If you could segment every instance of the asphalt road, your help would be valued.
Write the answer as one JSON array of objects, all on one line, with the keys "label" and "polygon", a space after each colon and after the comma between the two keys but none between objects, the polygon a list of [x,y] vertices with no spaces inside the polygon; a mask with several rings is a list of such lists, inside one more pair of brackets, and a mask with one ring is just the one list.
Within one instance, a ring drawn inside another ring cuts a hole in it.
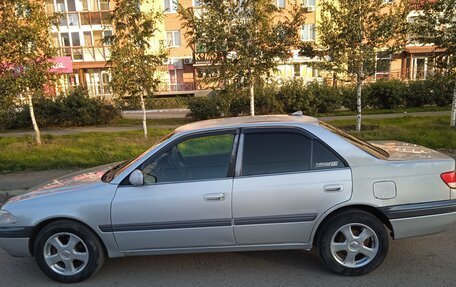
[{"label": "asphalt road", "polygon": [[[447,232],[430,236],[392,241],[389,254],[382,266],[370,274],[359,277],[344,277],[333,274],[325,270],[314,252],[294,251],[279,251],[195,254],[121,258],[108,260],[103,268],[92,278],[80,284],[70,286],[206,286],[214,287],[231,286],[263,287],[270,286],[437,286],[456,286],[456,225]],[[32,259],[10,257],[4,251],[0,251],[0,286],[60,286],[43,275]]]}]

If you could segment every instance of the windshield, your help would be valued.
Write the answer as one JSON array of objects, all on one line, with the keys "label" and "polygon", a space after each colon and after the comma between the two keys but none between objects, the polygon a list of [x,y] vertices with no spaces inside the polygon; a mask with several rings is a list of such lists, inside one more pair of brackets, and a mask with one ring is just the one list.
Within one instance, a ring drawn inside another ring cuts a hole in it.
[{"label": "windshield", "polygon": [[384,159],[385,160],[389,158],[389,153],[386,151],[365,141],[364,141],[349,134],[340,129],[333,126],[325,122],[321,121],[319,122],[320,126],[342,137],[347,140],[351,143],[368,153],[380,159]]},{"label": "windshield", "polygon": [[160,140],[154,145],[138,156],[130,160],[127,160],[114,167],[109,170],[102,176],[101,180],[108,183],[110,182],[117,176],[134,163],[139,159],[149,152],[158,145],[173,136],[175,132],[174,131],[164,137]]}]

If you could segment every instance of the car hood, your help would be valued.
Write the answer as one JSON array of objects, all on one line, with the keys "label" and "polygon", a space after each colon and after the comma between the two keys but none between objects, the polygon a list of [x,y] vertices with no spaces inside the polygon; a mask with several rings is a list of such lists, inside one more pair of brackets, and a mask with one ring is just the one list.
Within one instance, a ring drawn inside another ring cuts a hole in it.
[{"label": "car hood", "polygon": [[370,141],[369,143],[382,149],[388,152],[390,156],[389,156],[388,160],[413,160],[436,159],[452,159],[444,154],[435,150],[414,144],[398,141]]},{"label": "car hood", "polygon": [[91,185],[101,183],[101,177],[110,169],[115,166],[119,164],[118,162],[105,165],[99,166],[89,169],[83,170],[60,177],[31,188],[29,193],[12,198],[7,202],[13,202],[22,200],[43,195],[47,195],[52,194],[59,192],[70,191],[82,190]]}]

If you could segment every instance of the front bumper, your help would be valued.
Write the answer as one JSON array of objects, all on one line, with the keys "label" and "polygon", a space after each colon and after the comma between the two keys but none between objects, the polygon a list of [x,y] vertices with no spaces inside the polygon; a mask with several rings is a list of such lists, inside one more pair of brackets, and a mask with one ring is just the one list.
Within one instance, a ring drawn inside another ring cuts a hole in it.
[{"label": "front bumper", "polygon": [[389,219],[393,228],[394,234],[394,239],[398,239],[436,233],[447,230],[450,226],[456,223],[456,200],[445,200],[443,201],[427,202],[423,203],[400,205],[393,206],[382,208],[382,211]]},{"label": "front bumper", "polygon": [[9,255],[16,257],[31,257],[31,255],[29,249],[29,238],[0,238],[0,247],[6,251]]},{"label": "front bumper", "polygon": [[32,234],[33,229],[32,227],[12,226],[6,227],[0,227],[0,248],[4,249],[9,255],[17,257],[31,257],[29,246],[29,239]]}]

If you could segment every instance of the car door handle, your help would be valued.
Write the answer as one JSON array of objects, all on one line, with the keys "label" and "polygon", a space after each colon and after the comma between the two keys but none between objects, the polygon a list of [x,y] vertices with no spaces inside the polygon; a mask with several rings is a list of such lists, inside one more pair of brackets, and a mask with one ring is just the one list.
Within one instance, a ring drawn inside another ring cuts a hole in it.
[{"label": "car door handle", "polygon": [[204,195],[204,200],[207,201],[221,201],[225,199],[225,194],[221,193],[219,194],[208,194]]},{"label": "car door handle", "polygon": [[332,184],[330,185],[325,185],[324,187],[324,191],[327,192],[339,192],[344,190],[344,186],[341,184]]}]

